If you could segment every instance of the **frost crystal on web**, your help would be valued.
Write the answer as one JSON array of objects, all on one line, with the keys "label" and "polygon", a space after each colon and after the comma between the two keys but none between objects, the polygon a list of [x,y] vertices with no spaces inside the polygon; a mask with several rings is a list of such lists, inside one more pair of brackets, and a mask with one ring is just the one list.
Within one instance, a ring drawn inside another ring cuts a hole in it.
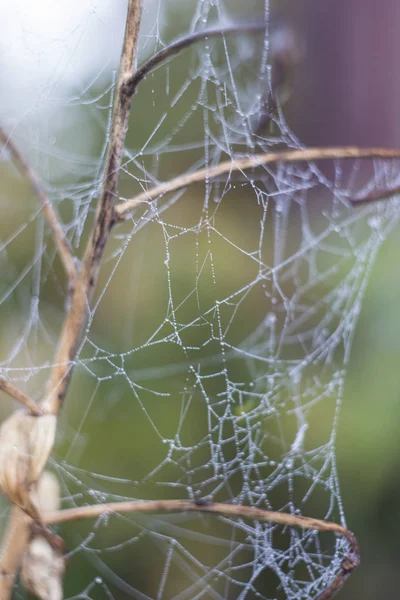
[{"label": "frost crystal on web", "polygon": [[[136,499],[187,499],[200,502],[226,502],[330,520],[346,526],[335,461],[335,440],[347,362],[367,280],[375,255],[397,218],[397,200],[352,207],[350,200],[374,190],[398,186],[398,163],[390,159],[277,163],[232,172],[142,203],[114,233],[107,247],[97,291],[76,362],[73,381],[63,412],[53,467],[63,485],[63,507]],[[65,594],[71,598],[233,599],[304,600],[317,597],[337,573],[347,545],[343,539],[327,534],[238,519],[192,514],[162,515],[113,515],[66,525],[63,531],[70,555]],[[257,17],[266,21],[267,32],[208,38],[170,59],[143,82],[133,100],[121,178],[119,203],[178,175],[258,153],[303,148],[286,123],[274,89],[271,62],[273,21],[267,2]],[[68,240],[79,256],[93,217],[108,137],[124,11],[110,2],[82,2],[81,14],[65,13],[63,32],[53,29],[47,38],[37,31],[30,15],[16,11],[19,44],[31,58],[31,72],[23,78],[21,62],[1,73],[17,102],[3,103],[2,120],[38,171],[63,222]],[[0,314],[2,335],[0,373],[35,394],[47,379],[66,301],[63,277],[54,246],[37,201],[13,171],[6,170],[9,189],[2,189],[0,235]],[[189,3],[145,1],[139,62],[174,38],[210,27],[225,26],[239,21],[223,0],[195,0]],[[265,112],[269,97],[273,111]]]}]

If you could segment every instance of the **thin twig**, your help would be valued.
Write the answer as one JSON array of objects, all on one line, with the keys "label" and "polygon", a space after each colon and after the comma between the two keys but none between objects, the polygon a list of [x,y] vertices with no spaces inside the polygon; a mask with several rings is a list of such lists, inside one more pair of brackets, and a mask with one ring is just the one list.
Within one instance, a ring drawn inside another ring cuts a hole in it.
[{"label": "thin twig", "polygon": [[0,142],[6,146],[22,175],[26,177],[41,203],[46,220],[51,232],[69,282],[72,283],[76,275],[76,270],[73,256],[70,247],[58,218],[38,175],[26,161],[14,143],[0,126]]},{"label": "thin twig", "polygon": [[28,396],[20,390],[10,382],[6,381],[4,378],[0,378],[0,389],[6,393],[11,397],[25,406],[29,410],[32,415],[39,416],[43,415],[43,411],[41,407]]},{"label": "thin twig", "polygon": [[378,201],[387,199],[391,197],[400,193],[400,185],[389,189],[373,192],[367,195],[360,197],[356,198],[356,197],[350,199],[351,204],[354,206],[377,202]]},{"label": "thin twig", "polygon": [[400,149],[342,147],[326,148],[312,148],[257,154],[249,157],[239,158],[223,162],[213,167],[208,167],[177,177],[141,193],[129,200],[116,206],[115,211],[119,220],[125,219],[131,210],[141,204],[155,199],[164,194],[179,190],[192,184],[215,178],[222,175],[237,171],[243,171],[263,165],[275,163],[300,162],[332,159],[395,158],[400,158]]},{"label": "thin twig", "polygon": [[325,532],[333,532],[347,538],[352,545],[356,544],[353,534],[343,527],[333,522],[302,516],[241,505],[209,502],[201,500],[197,502],[186,500],[156,500],[152,501],[134,501],[118,502],[90,505],[46,513],[43,517],[43,523],[47,526],[90,518],[96,518],[103,515],[113,513],[143,513],[166,512],[204,512],[268,522],[288,527],[292,527]]},{"label": "thin twig", "polygon": [[80,273],[77,278],[71,299],[70,307],[64,323],[48,387],[48,392],[44,404],[47,411],[55,415],[59,412],[67,390],[73,367],[73,363],[86,320],[89,305],[97,279],[101,260],[106,243],[115,220],[114,213],[114,204],[125,142],[131,101],[131,96],[127,91],[127,84],[134,68],[140,21],[141,5],[139,0],[129,0],[125,34],[115,95],[109,144],[108,148],[101,192],[97,207],[94,226],[85,252]]},{"label": "thin twig", "polygon": [[359,549],[358,544],[354,534],[345,528],[335,523],[307,517],[265,510],[259,508],[237,505],[207,502],[193,502],[185,500],[158,500],[154,501],[133,501],[112,503],[80,507],[48,513],[43,518],[43,523],[47,526],[89,518],[96,518],[106,514],[119,513],[155,513],[197,512],[218,514],[223,516],[249,519],[281,525],[285,527],[297,528],[325,532],[331,532],[346,538],[349,544],[349,549],[342,560],[341,569],[329,586],[320,594],[316,600],[329,600],[342,586],[351,573],[360,564]]},{"label": "thin twig", "polygon": [[149,58],[131,77],[127,85],[127,91],[133,97],[139,84],[142,81],[156,68],[166,60],[177,54],[182,50],[190,46],[196,42],[202,40],[223,35],[227,35],[240,33],[261,32],[265,32],[266,25],[261,23],[243,23],[232,26],[208,29],[195,32],[173,42]]}]

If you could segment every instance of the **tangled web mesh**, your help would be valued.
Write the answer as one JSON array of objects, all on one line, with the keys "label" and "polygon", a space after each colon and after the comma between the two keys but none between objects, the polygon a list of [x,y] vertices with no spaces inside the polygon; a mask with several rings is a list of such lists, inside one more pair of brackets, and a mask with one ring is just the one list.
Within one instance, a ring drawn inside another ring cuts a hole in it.
[{"label": "tangled web mesh", "polygon": [[[129,220],[115,229],[106,251],[97,294],[75,364],[74,378],[61,418],[58,444],[51,463],[63,486],[63,507],[132,499],[202,499],[261,507],[345,523],[335,462],[337,422],[352,341],[373,259],[398,216],[396,199],[352,209],[348,199],[399,184],[397,161],[352,161],[268,165],[190,187],[139,206]],[[277,599],[298,600],[316,597],[333,578],[346,550],[346,542],[331,535],[230,518],[180,514],[145,516],[124,514],[70,524],[61,530],[70,554],[65,596],[71,598]],[[134,100],[121,178],[119,202],[172,177],[239,156],[303,147],[288,127],[279,106],[262,132],[258,120],[271,80],[269,30],[266,35],[240,35],[204,41],[161,67],[144,82]],[[2,122],[42,177],[74,250],[79,257],[91,224],[98,194],[109,127],[116,63],[122,37],[124,11],[87,1],[77,24],[68,19],[68,36],[77,36],[73,48],[58,36],[31,41],[34,32],[19,13],[23,47],[38,60],[52,49],[60,54],[37,86],[36,102],[27,102],[18,77],[7,83],[19,101],[5,106]],[[49,375],[66,297],[64,276],[36,197],[10,167],[6,147],[2,152],[8,187],[1,195],[0,256],[2,276],[0,284],[1,353],[0,374],[38,398]],[[196,0],[181,15],[176,3],[145,2],[140,60],[171,38],[164,20],[176,18],[180,28],[171,37],[233,19],[221,0]],[[90,45],[108,42],[102,63],[73,78]],[[257,15],[270,20],[268,4]]]}]

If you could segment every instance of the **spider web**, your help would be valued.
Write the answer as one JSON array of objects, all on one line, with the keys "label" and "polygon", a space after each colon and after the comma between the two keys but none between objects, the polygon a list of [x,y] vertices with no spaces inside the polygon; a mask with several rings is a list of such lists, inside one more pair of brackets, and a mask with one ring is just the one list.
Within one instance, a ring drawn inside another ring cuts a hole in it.
[{"label": "spider web", "polygon": [[[115,229],[107,248],[98,289],[75,365],[73,381],[61,419],[58,442],[51,464],[63,487],[63,508],[130,499],[183,499],[228,502],[327,519],[346,526],[335,461],[335,441],[348,359],[365,288],[377,250],[397,220],[396,200],[352,208],[348,199],[398,185],[398,164],[391,160],[266,165],[181,190],[140,206],[126,223]],[[237,519],[182,514],[145,516],[124,514],[71,524],[59,529],[70,551],[65,594],[68,598],[234,599],[303,600],[316,597],[336,575],[347,543],[330,535]],[[42,178],[75,253],[80,257],[93,217],[100,184],[125,12],[102,2],[81,2],[81,13],[63,13],[64,30],[49,24],[46,36],[22,3],[15,6],[13,40],[26,59],[2,68],[2,123]],[[262,132],[258,121],[271,81],[272,25],[265,36],[244,34],[203,41],[163,65],[143,83],[134,99],[121,177],[119,202],[174,176],[235,157],[303,146],[287,126],[279,106]],[[67,297],[63,272],[37,200],[9,162],[7,148],[3,149],[0,239],[0,314],[2,336],[0,374],[39,399],[49,374]],[[221,0],[197,0],[184,8],[177,2],[145,2],[139,61],[177,36],[238,19]],[[256,7],[254,17],[273,21],[267,3]],[[25,597],[21,587],[15,597]]]}]

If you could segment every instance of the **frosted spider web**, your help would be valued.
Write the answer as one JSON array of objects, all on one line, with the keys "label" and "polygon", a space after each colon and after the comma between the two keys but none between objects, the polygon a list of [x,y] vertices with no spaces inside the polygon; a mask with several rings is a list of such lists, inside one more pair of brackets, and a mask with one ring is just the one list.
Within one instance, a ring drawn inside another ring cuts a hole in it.
[{"label": "frosted spider web", "polygon": [[[106,251],[97,293],[76,363],[51,464],[63,487],[63,508],[130,499],[169,499],[212,500],[301,514],[346,524],[335,461],[335,440],[348,360],[364,292],[375,254],[397,219],[396,200],[351,209],[348,199],[398,184],[398,164],[394,161],[370,161],[280,164],[241,172],[170,194],[137,209],[129,221],[115,230]],[[66,598],[209,599],[249,598],[297,600],[315,598],[334,577],[346,550],[346,542],[331,535],[236,519],[182,514],[143,516],[127,514],[68,524],[59,530],[67,545],[70,558],[65,585]],[[49,28],[46,36],[21,2],[15,4],[13,40],[25,52],[23,61],[2,67],[2,123],[42,177],[76,254],[80,256],[91,224],[102,173],[125,7],[99,2],[80,2],[80,15],[62,11],[65,29]],[[244,35],[203,41],[161,67],[143,83],[133,103],[120,187],[120,202],[171,177],[235,157],[285,148],[302,148],[278,108],[265,132],[257,132],[260,109],[271,79],[269,35]],[[1,374],[38,399],[49,375],[67,295],[63,273],[37,199],[8,162],[7,148],[3,149],[0,238]],[[179,3],[144,2],[140,60],[180,35],[234,19],[222,1],[198,0],[183,10]],[[268,3],[253,18],[270,19]],[[14,597],[25,597],[21,586]]]}]

